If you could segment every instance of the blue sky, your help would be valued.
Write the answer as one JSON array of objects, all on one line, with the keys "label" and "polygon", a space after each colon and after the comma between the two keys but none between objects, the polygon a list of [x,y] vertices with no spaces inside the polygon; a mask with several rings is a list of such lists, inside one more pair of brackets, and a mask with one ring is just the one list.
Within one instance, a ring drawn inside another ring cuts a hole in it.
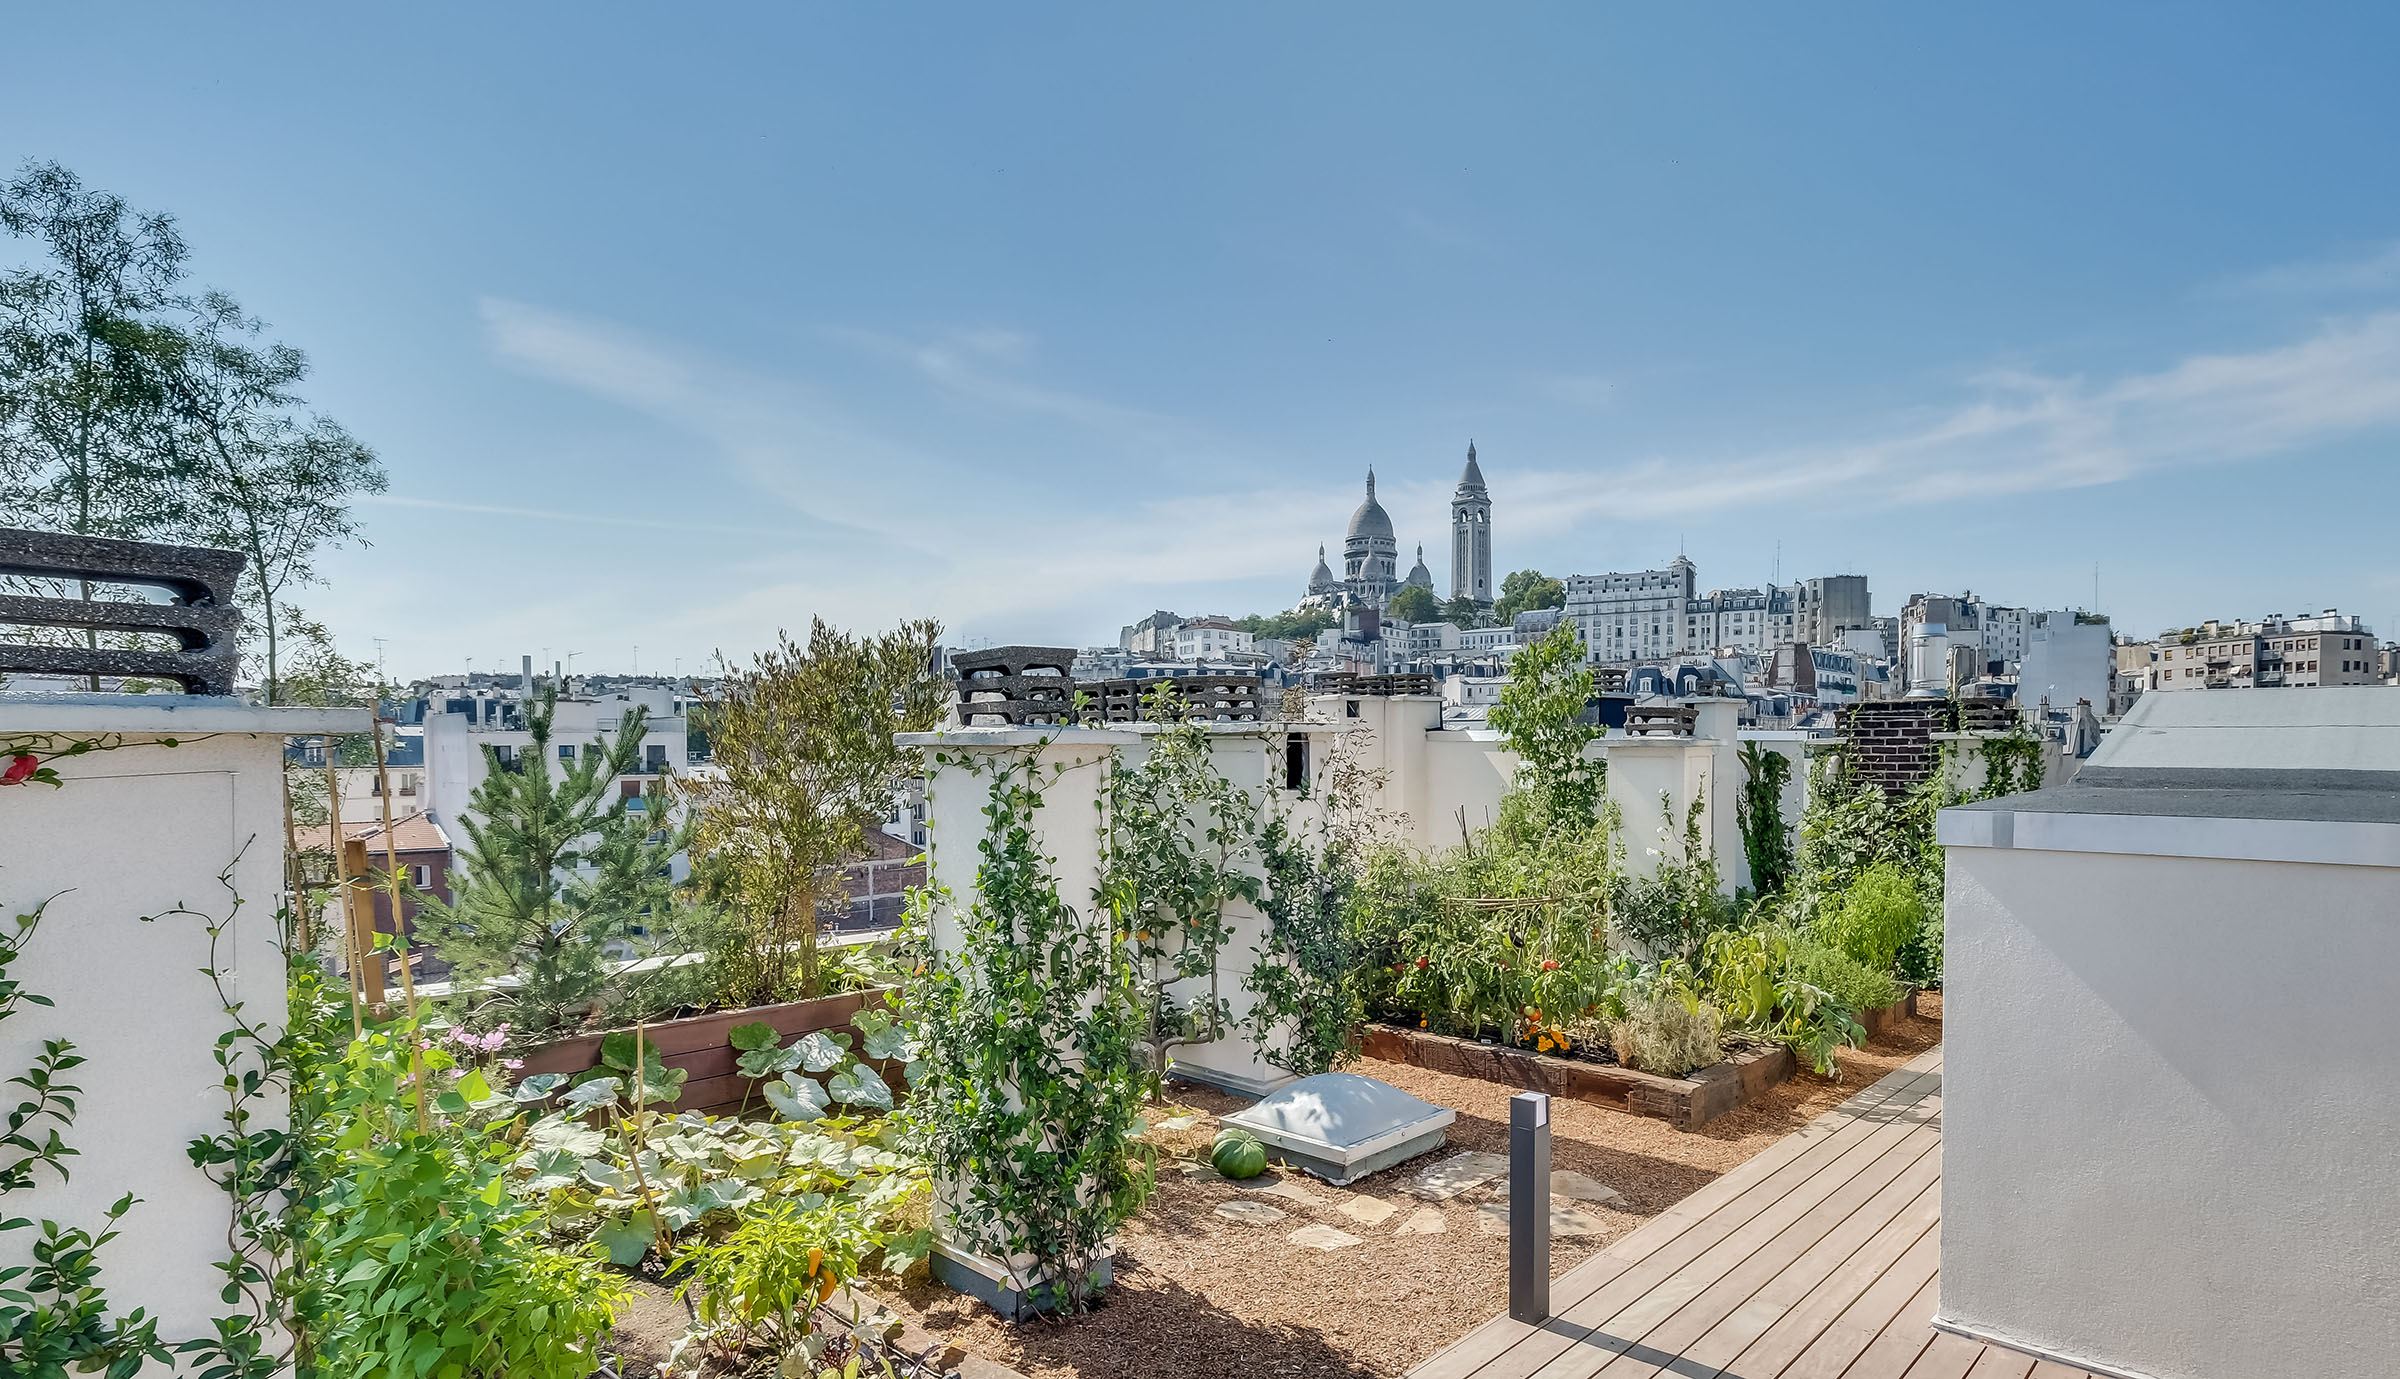
[{"label": "blue sky", "polygon": [[693,668],[821,616],[851,626],[937,615],[957,639],[1095,643],[1153,607],[1238,613],[1288,607],[1373,466],[1405,547],[1421,540],[1444,588],[1447,497],[1472,437],[1494,492],[1497,566],[1563,573],[1653,567],[1685,549],[1712,586],[1861,571],[1883,613],[1924,589],[2058,607],[2098,601],[2127,628],[2339,605],[2399,634],[2400,192],[2390,7],[1357,6],[480,7],[33,7],[13,14],[0,159],[50,158],[183,223],[199,277],[232,290],[317,362],[312,399],[379,448],[393,491],[365,511],[373,548],[334,555],[307,605],[398,675],[577,652],[578,669]]}]

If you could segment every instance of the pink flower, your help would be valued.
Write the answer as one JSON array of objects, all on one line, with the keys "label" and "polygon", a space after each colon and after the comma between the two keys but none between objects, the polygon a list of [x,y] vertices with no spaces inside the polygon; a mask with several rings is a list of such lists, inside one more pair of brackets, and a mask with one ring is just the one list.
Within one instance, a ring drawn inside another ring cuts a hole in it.
[{"label": "pink flower", "polygon": [[39,766],[38,758],[30,754],[18,754],[12,758],[4,771],[0,771],[0,785],[18,785],[30,778]]},{"label": "pink flower", "polygon": [[523,1059],[509,1058],[501,1061],[501,1065],[505,1070],[514,1071],[521,1069],[524,1065]]}]

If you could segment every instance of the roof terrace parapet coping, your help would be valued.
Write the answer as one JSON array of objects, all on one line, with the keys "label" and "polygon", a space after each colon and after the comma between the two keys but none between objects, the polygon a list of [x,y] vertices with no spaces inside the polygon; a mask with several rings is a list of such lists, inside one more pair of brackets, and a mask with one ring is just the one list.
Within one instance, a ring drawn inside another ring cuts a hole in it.
[{"label": "roof terrace parapet coping", "polygon": [[120,733],[170,735],[197,733],[240,733],[285,736],[371,732],[374,713],[366,707],[263,706],[221,696],[159,694],[57,693],[0,691],[0,731],[35,733]]},{"label": "roof terrace parapet coping", "polygon": [[895,744],[906,748],[1062,746],[1111,746],[1165,733],[1182,726],[1193,726],[1214,737],[1277,737],[1305,725],[1281,720],[1233,722],[1199,722],[1194,724],[1122,723],[1103,727],[982,725],[949,727],[925,732],[895,734]]}]

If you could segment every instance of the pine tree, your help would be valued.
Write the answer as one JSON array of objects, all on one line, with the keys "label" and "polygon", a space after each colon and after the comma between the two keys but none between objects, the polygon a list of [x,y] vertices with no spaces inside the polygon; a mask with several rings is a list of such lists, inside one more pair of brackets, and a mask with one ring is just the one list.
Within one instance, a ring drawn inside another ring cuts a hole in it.
[{"label": "pine tree", "polygon": [[[458,987],[475,992],[481,1012],[501,1014],[519,1035],[567,1024],[608,995],[612,952],[635,946],[636,928],[673,929],[679,904],[668,864],[686,840],[647,809],[634,810],[615,782],[639,766],[647,711],[637,705],[625,714],[612,740],[596,740],[553,774],[551,745],[556,693],[526,708],[532,747],[510,763],[485,746],[487,773],[460,822],[469,840],[460,857],[464,879],[449,906],[424,896],[419,925],[438,953],[457,967]],[[488,998],[480,989],[504,974],[520,984]],[[663,807],[661,794],[642,801]]]}]

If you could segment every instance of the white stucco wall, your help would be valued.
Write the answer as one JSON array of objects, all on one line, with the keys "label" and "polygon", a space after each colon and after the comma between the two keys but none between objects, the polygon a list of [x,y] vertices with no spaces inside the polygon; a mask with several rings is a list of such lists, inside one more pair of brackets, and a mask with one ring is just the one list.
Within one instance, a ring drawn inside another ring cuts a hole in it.
[{"label": "white stucco wall", "polygon": [[1957,812],[1942,818],[1948,864],[1942,1317],[1970,1331],[2160,1379],[2247,1379],[2265,1374],[2360,1379],[2400,1373],[2400,1000],[2400,846],[2356,835],[2388,824],[2332,827],[2305,863],[2255,859],[2292,855],[2290,829],[2235,821]]},{"label": "white stucco wall", "polygon": [[[956,951],[960,932],[955,917],[974,903],[981,846],[991,826],[983,811],[990,795],[992,764],[999,758],[1034,754],[1040,765],[1043,803],[1031,821],[1063,900],[1085,923],[1106,923],[1094,910],[1101,872],[1101,806],[1112,759],[1138,766],[1156,729],[969,728],[902,736],[903,744],[924,746],[928,755],[929,881],[952,891],[954,905],[936,917],[931,937],[937,950]],[[1259,1093],[1291,1079],[1264,1059],[1243,1030],[1233,1028],[1213,1043],[1176,1046],[1170,1055],[1178,1071],[1222,1085]],[[1279,767],[1283,730],[1249,725],[1220,725],[1211,729],[1213,759],[1221,776],[1262,799],[1270,765]],[[1237,900],[1224,911],[1231,935],[1219,953],[1218,989],[1236,1025],[1250,1014],[1256,999],[1243,983],[1267,932],[1267,919],[1257,908]],[[1169,984],[1167,993],[1180,1004],[1203,999],[1210,983],[1202,976]],[[935,761],[942,754],[970,759],[982,770]]]},{"label": "white stucco wall", "polygon": [[[11,975],[55,1005],[24,1005],[0,1027],[0,1077],[23,1071],[48,1038],[70,1039],[87,1062],[67,1076],[83,1089],[77,1118],[62,1136],[77,1152],[66,1184],[43,1172],[35,1190],[8,1198],[5,1214],[96,1230],[109,1203],[129,1192],[142,1199],[100,1258],[106,1291],[118,1308],[145,1307],[170,1343],[206,1335],[229,1308],[218,1298],[231,1204],[186,1156],[190,1140],[226,1129],[215,1042],[228,1023],[215,988],[198,970],[210,964],[204,921],[187,915],[142,920],[182,905],[221,919],[243,898],[216,961],[250,1019],[280,1028],[286,1001],[277,923],[283,842],[280,733],[367,730],[366,711],[267,710],[179,696],[82,696],[30,703],[0,695],[0,734],[59,733],[69,739],[122,732],[130,745],[57,762],[65,785],[0,788],[0,923],[51,901]],[[253,1107],[253,1130],[280,1124],[284,1106],[274,1098]],[[29,1231],[0,1236],[0,1259],[23,1263]]]}]

